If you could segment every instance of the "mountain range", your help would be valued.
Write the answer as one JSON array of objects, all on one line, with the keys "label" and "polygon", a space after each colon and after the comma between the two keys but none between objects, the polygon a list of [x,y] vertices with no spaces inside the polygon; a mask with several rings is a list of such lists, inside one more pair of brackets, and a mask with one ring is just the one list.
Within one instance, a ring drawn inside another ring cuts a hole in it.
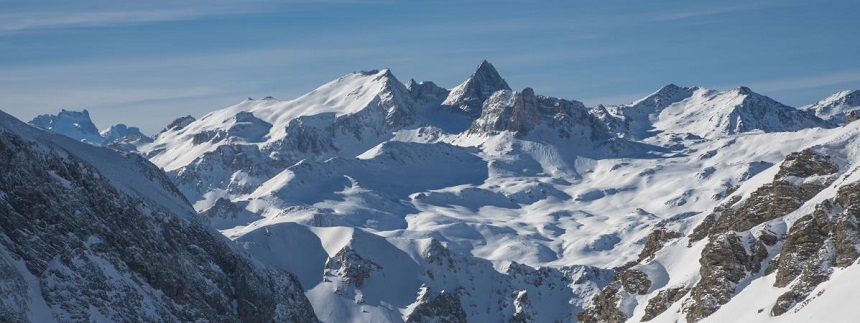
[{"label": "mountain range", "polygon": [[[579,101],[539,95],[532,88],[513,90],[492,64],[484,60],[464,82],[448,90],[428,81],[400,82],[389,69],[352,72],[293,100],[249,99],[199,117],[179,117],[152,138],[122,124],[98,133],[86,111],[39,116],[26,125],[4,114],[0,129],[10,153],[0,181],[3,246],[0,268],[14,274],[0,288],[17,292],[0,302],[0,312],[32,321],[186,319],[357,322],[448,322],[801,321],[849,321],[854,313],[846,302],[860,283],[860,219],[854,210],[860,190],[856,141],[860,124],[846,122],[850,112],[860,108],[857,91],[844,91],[809,106],[794,108],[742,86],[726,91],[670,85],[627,105],[587,107]],[[223,307],[230,302],[267,309],[251,313],[244,306]],[[160,257],[169,268],[146,266]],[[39,160],[38,165],[24,165],[23,160]],[[122,291],[122,298],[104,297]]]}]

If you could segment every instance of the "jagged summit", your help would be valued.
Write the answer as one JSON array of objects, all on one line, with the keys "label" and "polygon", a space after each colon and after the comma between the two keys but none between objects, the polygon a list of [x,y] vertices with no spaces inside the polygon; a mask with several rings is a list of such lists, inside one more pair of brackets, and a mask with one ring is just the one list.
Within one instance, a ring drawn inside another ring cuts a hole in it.
[{"label": "jagged summit", "polygon": [[41,128],[51,130],[79,141],[84,141],[97,144],[102,142],[102,139],[97,128],[90,119],[89,111],[85,109],[79,112],[62,109],[57,115],[44,114],[38,116],[29,122],[29,123]]},{"label": "jagged summit", "polygon": [[133,137],[142,138],[149,138],[141,132],[139,128],[135,127],[130,127],[124,124],[120,123],[112,126],[104,130],[100,133],[104,140],[110,141],[118,139],[129,136]]},{"label": "jagged summit", "polygon": [[824,99],[813,104],[802,107],[799,109],[812,113],[821,118],[834,123],[844,123],[848,115],[851,111],[860,110],[860,90],[844,90],[836,93]]},{"label": "jagged summit", "polygon": [[443,105],[453,107],[462,111],[472,117],[476,117],[480,116],[481,106],[492,94],[500,90],[512,90],[492,64],[484,60],[467,80],[452,89],[449,95],[443,103]]}]

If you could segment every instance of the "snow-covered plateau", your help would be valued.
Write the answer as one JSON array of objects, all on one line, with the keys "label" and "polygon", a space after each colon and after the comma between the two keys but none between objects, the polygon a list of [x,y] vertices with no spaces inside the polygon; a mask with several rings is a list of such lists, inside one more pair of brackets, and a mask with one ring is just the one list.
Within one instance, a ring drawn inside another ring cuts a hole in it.
[{"label": "snow-covered plateau", "polygon": [[[844,91],[806,107],[794,108],[742,86],[726,91],[670,85],[627,105],[587,107],[579,101],[544,96],[529,88],[514,90],[486,60],[462,83],[448,90],[431,82],[399,81],[389,69],[349,73],[293,100],[249,99],[198,118],[181,116],[152,138],[121,124],[98,133],[86,111],[39,116],[27,125],[1,114],[0,124],[0,164],[0,273],[0,292],[0,317],[36,321],[192,320],[295,321],[350,322],[811,322],[853,322],[860,313],[851,304],[860,283],[860,138],[860,125],[847,117],[860,106],[859,91]],[[33,165],[18,165],[26,160],[44,161]]]}]

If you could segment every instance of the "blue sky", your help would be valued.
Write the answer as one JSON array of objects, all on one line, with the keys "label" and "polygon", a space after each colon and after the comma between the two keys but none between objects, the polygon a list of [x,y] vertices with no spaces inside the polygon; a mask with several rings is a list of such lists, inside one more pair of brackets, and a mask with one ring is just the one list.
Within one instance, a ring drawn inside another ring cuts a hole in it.
[{"label": "blue sky", "polygon": [[540,94],[580,100],[590,105],[625,103],[654,91],[667,83],[723,89],[744,85],[789,105],[809,104],[839,90],[860,88],[859,0],[681,1],[429,1],[313,1],[155,0],[136,3],[120,1],[12,1],[0,1],[0,109],[26,120],[43,113],[55,113],[60,109],[89,109],[99,128],[120,122],[138,126],[152,134],[180,115],[198,116],[236,103],[247,97],[293,98],[350,71],[389,67],[400,80],[430,80],[449,88],[464,80],[484,58],[493,63],[515,90],[531,86]]}]

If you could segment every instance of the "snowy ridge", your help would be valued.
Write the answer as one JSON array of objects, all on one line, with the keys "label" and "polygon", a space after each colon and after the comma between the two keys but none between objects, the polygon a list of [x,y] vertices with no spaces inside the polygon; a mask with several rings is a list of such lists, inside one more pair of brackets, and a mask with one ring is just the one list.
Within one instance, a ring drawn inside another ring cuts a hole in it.
[{"label": "snowy ridge", "polygon": [[605,122],[624,136],[642,139],[661,133],[690,134],[704,138],[712,139],[724,136],[755,131],[772,132],[788,132],[815,127],[830,128],[835,125],[804,111],[785,105],[742,86],[728,91],[721,92],[697,87],[689,88],[670,84],[652,95],[626,106],[605,108],[595,112],[602,112]]},{"label": "snowy ridge", "polygon": [[834,94],[816,103],[802,107],[799,109],[812,113],[821,118],[836,124],[845,123],[850,112],[860,109],[860,91],[856,90],[846,90]]}]

